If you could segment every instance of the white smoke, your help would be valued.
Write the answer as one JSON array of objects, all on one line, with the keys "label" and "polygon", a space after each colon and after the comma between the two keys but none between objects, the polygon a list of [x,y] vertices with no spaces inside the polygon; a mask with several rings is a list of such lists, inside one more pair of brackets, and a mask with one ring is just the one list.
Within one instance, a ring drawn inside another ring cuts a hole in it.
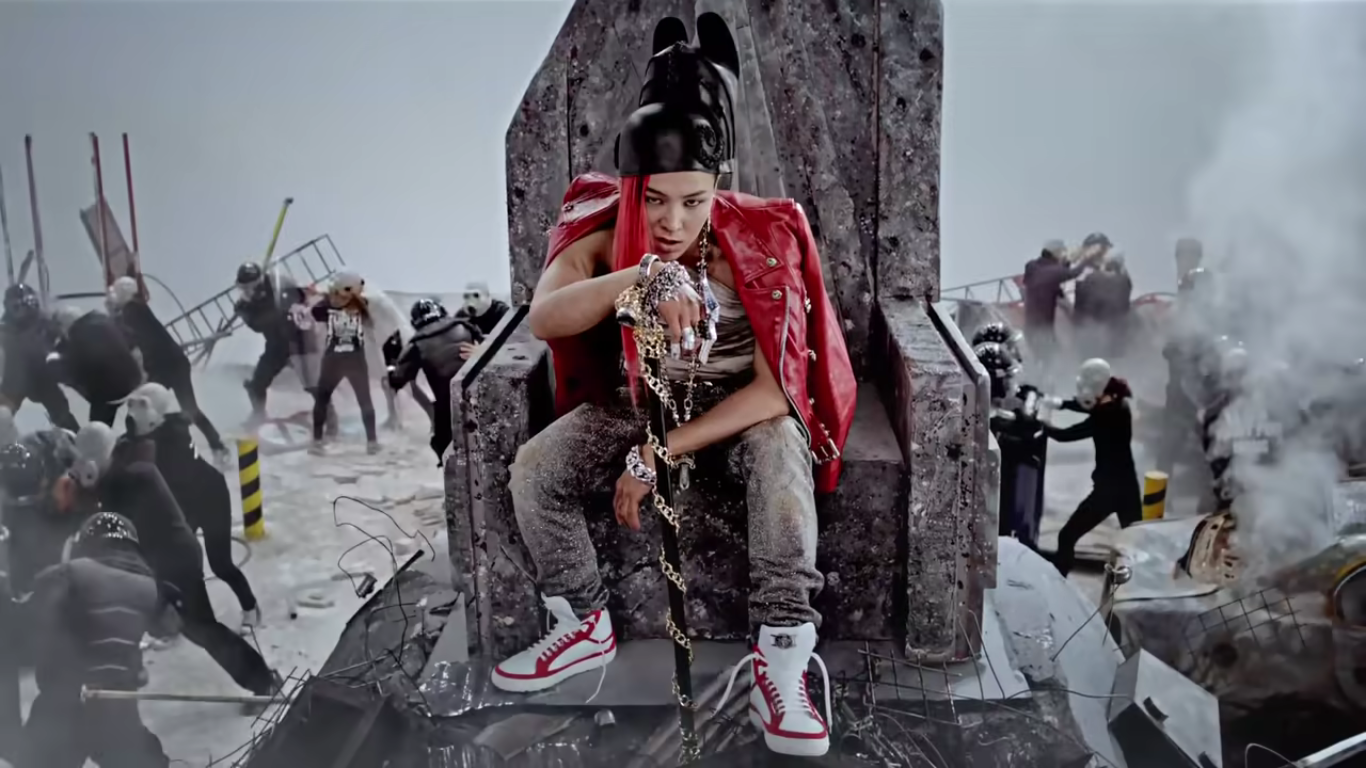
[{"label": "white smoke", "polygon": [[1339,467],[1333,448],[1343,439],[1344,419],[1320,419],[1303,424],[1306,407],[1314,402],[1336,413],[1348,412],[1341,370],[1366,352],[1366,120],[1366,15],[1357,4],[1296,3],[1261,6],[1266,32],[1261,49],[1267,75],[1242,106],[1230,115],[1211,158],[1195,177],[1187,193],[1191,222],[1206,244],[1206,262],[1215,276],[1217,297],[1199,310],[1199,332],[1209,340],[1224,333],[1242,342],[1250,355],[1241,393],[1215,434],[1226,441],[1264,431],[1269,423],[1290,429],[1275,466],[1256,456],[1235,455],[1230,473],[1244,491],[1235,506],[1239,526],[1238,545],[1254,577],[1303,557],[1331,539],[1333,531],[1323,502]]}]

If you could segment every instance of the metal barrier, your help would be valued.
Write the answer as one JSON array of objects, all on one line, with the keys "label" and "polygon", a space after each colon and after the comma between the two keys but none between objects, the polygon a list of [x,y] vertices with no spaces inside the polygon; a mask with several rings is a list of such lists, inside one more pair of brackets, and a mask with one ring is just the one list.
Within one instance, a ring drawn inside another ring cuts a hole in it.
[{"label": "metal barrier", "polygon": [[[235,286],[230,286],[209,299],[193,307],[166,323],[167,329],[186,352],[194,356],[194,363],[206,362],[217,343],[235,333],[242,325],[235,308]],[[330,277],[346,264],[329,235],[322,235],[273,260],[271,269],[281,271],[301,286],[314,285]]]}]

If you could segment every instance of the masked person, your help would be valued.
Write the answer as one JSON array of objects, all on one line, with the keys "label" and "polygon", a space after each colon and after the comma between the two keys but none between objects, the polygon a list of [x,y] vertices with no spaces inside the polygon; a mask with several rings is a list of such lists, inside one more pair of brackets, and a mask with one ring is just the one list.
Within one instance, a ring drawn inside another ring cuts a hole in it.
[{"label": "masked person", "polygon": [[308,350],[306,335],[295,319],[292,310],[308,301],[309,293],[284,274],[267,275],[259,265],[248,261],[237,268],[236,283],[240,296],[234,305],[236,313],[248,328],[262,335],[265,346],[251,376],[244,384],[251,402],[252,412],[249,424],[258,425],[265,420],[268,390],[280,373],[293,362],[297,361],[305,389],[312,391],[314,382],[304,358]]},{"label": "masked person", "polygon": [[59,489],[59,505],[93,510],[121,510],[137,527],[145,557],[159,581],[169,584],[178,595],[178,608],[185,637],[205,650],[239,685],[257,695],[270,695],[277,690],[279,679],[249,642],[217,620],[205,583],[203,568],[204,555],[200,543],[163,477],[154,464],[140,459],[114,465],[113,456],[116,441],[111,429],[97,422],[85,426],[76,437],[77,459]]},{"label": "masked person", "polygon": [[326,296],[310,309],[313,321],[323,324],[326,332],[324,351],[317,387],[314,393],[312,454],[323,454],[323,433],[326,416],[334,392],[343,380],[349,382],[358,402],[367,439],[367,451],[372,455],[379,451],[375,414],[371,395],[369,366],[366,354],[367,331],[372,325],[368,302],[364,294],[364,281],[353,273],[342,272],[335,276]]},{"label": "masked person", "polygon": [[1112,514],[1117,515],[1121,526],[1126,528],[1141,519],[1142,510],[1140,489],[1131,447],[1133,422],[1129,401],[1133,395],[1126,381],[1111,375],[1110,365],[1103,359],[1091,359],[1082,363],[1077,380],[1077,398],[1062,403],[1063,408],[1087,414],[1086,420],[1065,429],[1046,425],[1047,436],[1058,442],[1074,442],[1091,438],[1095,449],[1095,468],[1092,475],[1093,485],[1091,492],[1067,521],[1058,535],[1058,546],[1052,562],[1065,577],[1074,565],[1076,546],[1080,539]]},{"label": "masked person", "polygon": [[549,342],[554,357],[558,419],[522,446],[510,471],[511,495],[521,534],[535,563],[544,602],[557,623],[541,641],[496,665],[492,684],[506,691],[536,691],[611,662],[616,641],[585,516],[594,499],[613,492],[617,521],[638,531],[641,503],[649,496],[658,471],[654,451],[642,445],[645,414],[631,405],[632,391],[621,389],[620,371],[639,373],[641,362],[632,337],[614,320],[616,299],[628,290],[643,289],[643,303],[666,324],[673,353],[663,365],[678,404],[691,388],[695,406],[661,440],[675,458],[710,449],[728,453],[747,490],[750,574],[749,617],[758,630],[753,652],[735,669],[749,671],[751,715],[770,749],[786,754],[821,755],[829,748],[828,727],[807,693],[806,678],[821,616],[811,605],[824,580],[816,565],[817,529],[816,493],[833,491],[840,472],[839,455],[854,413],[856,387],[838,317],[826,293],[814,235],[800,207],[791,200],[765,200],[717,190],[718,177],[734,155],[733,93],[738,58],[731,33],[717,14],[698,16],[699,47],[689,46],[681,20],[665,18],[655,30],[655,54],[646,68],[641,103],[620,132],[616,156],[620,179],[594,174],[575,179],[567,194],[528,318],[532,333]]},{"label": "masked person", "polygon": [[1124,256],[1117,250],[1109,250],[1098,270],[1091,272],[1078,283],[1075,294],[1074,318],[1077,322],[1078,342],[1081,346],[1081,353],[1087,357],[1102,355],[1120,355],[1124,352],[1132,300],[1132,282],[1124,265]]},{"label": "masked person", "polygon": [[1048,241],[1043,248],[1039,257],[1027,263],[1023,276],[1023,290],[1026,337],[1033,357],[1045,366],[1051,366],[1055,358],[1057,346],[1055,320],[1057,304],[1063,296],[1063,286],[1077,277],[1108,248],[1108,239],[1101,235],[1092,235],[1087,238],[1083,247],[1082,258],[1076,264],[1069,264],[1063,259],[1065,248],[1061,240]]},{"label": "masked person", "polygon": [[16,414],[25,400],[33,400],[45,408],[50,422],[60,427],[74,431],[80,427],[71,412],[69,402],[57,379],[46,366],[46,358],[62,333],[55,320],[43,313],[39,296],[30,286],[19,283],[8,287],[4,294],[4,315],[0,325],[0,346],[3,350],[3,378],[0,382],[0,399]]},{"label": "masked person", "polygon": [[260,608],[247,578],[232,560],[232,541],[233,507],[230,489],[222,472],[199,455],[190,432],[190,421],[178,408],[174,394],[155,382],[138,388],[127,400],[126,434],[116,447],[116,463],[130,463],[139,459],[154,463],[183,513],[190,528],[203,534],[203,546],[211,572],[231,589],[239,602],[242,614],[242,631],[246,632],[260,623]]},{"label": "masked person", "polygon": [[30,592],[33,578],[43,569],[60,561],[65,541],[79,529],[82,518],[62,512],[55,507],[51,494],[54,485],[75,458],[74,436],[62,429],[54,428],[25,435],[18,442],[0,447],[0,521],[9,531],[9,565],[11,590],[18,596]]},{"label": "masked person", "polygon": [[[383,341],[382,354],[384,369],[388,372],[392,372],[400,359],[408,343],[400,332],[396,331]],[[421,387],[417,385],[415,381],[409,381],[408,390],[412,395],[414,399],[427,415],[429,419],[433,419],[433,401]],[[386,393],[397,392],[386,375]],[[439,397],[441,393],[433,393]]]},{"label": "masked person", "polygon": [[500,300],[493,298],[486,283],[478,282],[470,282],[463,295],[463,304],[456,316],[470,322],[484,336],[490,335],[509,309],[508,305]]},{"label": "masked person", "polygon": [[[1007,345],[993,341],[984,341],[974,346],[974,353],[987,372],[990,383],[992,406],[989,425],[998,442],[1001,457],[999,535],[1013,537],[1032,549],[1037,549],[1039,529],[1043,510],[1043,496],[1047,441],[1040,413],[1044,398],[1036,388],[1026,384],[1016,385],[1015,378],[1021,367]],[[1000,338],[1003,334],[990,332],[989,337]]]},{"label": "masked person", "polygon": [[122,401],[144,381],[144,373],[123,332],[113,318],[100,311],[82,312],[73,306],[66,305],[57,307],[54,313],[63,334],[47,358],[47,367],[60,382],[70,387],[86,399],[90,407],[90,420],[113,426]]},{"label": "masked person", "polygon": [[462,345],[477,341],[480,337],[478,330],[470,322],[459,317],[450,317],[445,307],[432,299],[420,299],[411,307],[411,320],[415,330],[413,338],[404,348],[388,371],[388,383],[391,388],[398,390],[412,382],[419,370],[423,372],[435,396],[431,448],[436,453],[439,467],[452,440],[450,396],[451,382],[463,366]]},{"label": "masked person", "polygon": [[198,405],[191,374],[191,363],[186,353],[156,316],[146,301],[140,297],[137,283],[132,277],[120,277],[109,287],[107,303],[110,313],[119,323],[138,354],[147,379],[174,392],[180,410],[203,434],[211,449],[222,461],[226,459],[227,449],[216,429]]},{"label": "masked person", "polygon": [[134,691],[142,686],[145,674],[139,641],[152,625],[161,610],[158,585],[141,552],[137,530],[126,517],[102,511],[88,520],[73,543],[70,560],[49,568],[39,576],[33,596],[22,606],[26,622],[45,639],[35,668],[39,694],[32,704],[17,768],[80,768],[88,757],[100,768],[163,768],[170,764],[159,740],[142,722],[137,701],[109,699],[82,700],[82,688],[113,691]]}]

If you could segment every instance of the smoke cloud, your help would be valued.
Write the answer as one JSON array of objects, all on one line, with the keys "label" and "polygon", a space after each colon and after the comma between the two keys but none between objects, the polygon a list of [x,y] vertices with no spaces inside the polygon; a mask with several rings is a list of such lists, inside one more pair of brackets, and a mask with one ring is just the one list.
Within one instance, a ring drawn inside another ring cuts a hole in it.
[{"label": "smoke cloud", "polygon": [[1203,296],[1188,328],[1209,343],[1226,334],[1241,343],[1248,353],[1237,396],[1214,431],[1226,450],[1239,439],[1285,432],[1277,459],[1237,452],[1230,471],[1234,482],[1244,490],[1234,507],[1239,527],[1237,542],[1251,579],[1310,555],[1333,538],[1329,496],[1338,471],[1338,446],[1362,441],[1362,430],[1348,419],[1366,380],[1351,380],[1351,363],[1366,354],[1366,113],[1366,89],[1359,84],[1366,71],[1366,7],[1344,3],[1295,3],[1264,6],[1263,72],[1244,103],[1230,114],[1211,158],[1191,180],[1187,202],[1192,226],[1205,243],[1206,265],[1213,274],[1213,293]]}]

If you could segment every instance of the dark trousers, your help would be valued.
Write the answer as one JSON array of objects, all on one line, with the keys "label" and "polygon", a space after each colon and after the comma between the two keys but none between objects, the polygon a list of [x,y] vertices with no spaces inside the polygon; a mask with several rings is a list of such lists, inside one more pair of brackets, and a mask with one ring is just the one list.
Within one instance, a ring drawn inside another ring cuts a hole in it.
[{"label": "dark trousers", "polygon": [[219,433],[198,405],[192,379],[191,371],[188,364],[182,367],[178,366],[149,373],[149,379],[167,388],[175,394],[181,410],[189,418],[205,437],[211,449],[219,452],[225,448]]},{"label": "dark trousers", "polygon": [[57,690],[42,690],[32,703],[16,768],[81,768],[88,758],[101,768],[165,768],[170,764],[159,739],[143,724],[137,701],[81,701],[79,684],[62,686]]},{"label": "dark trousers", "polygon": [[[58,427],[76,432],[80,427],[71,410],[70,405],[65,393],[55,383],[50,386],[42,388],[30,398],[44,408],[52,424]],[[14,404],[14,410],[17,411],[23,400]]]},{"label": "dark trousers", "polygon": [[242,687],[257,695],[268,695],[274,692],[274,676],[259,652],[244,638],[217,620],[202,574],[190,571],[167,579],[180,593],[179,611],[183,624],[182,633],[189,640],[202,648]]},{"label": "dark trousers", "polygon": [[221,474],[215,472],[216,482],[212,480],[200,491],[202,495],[195,504],[181,505],[187,512],[187,520],[193,529],[203,534],[205,552],[211,572],[231,589],[238,600],[243,612],[257,608],[257,600],[245,575],[232,559],[232,518],[233,510],[230,490]]},{"label": "dark trousers", "polygon": [[89,420],[92,422],[101,422],[113,428],[121,403],[115,402],[107,402],[103,403],[91,402],[89,412]]},{"label": "dark trousers", "polygon": [[251,376],[245,384],[252,403],[254,414],[264,417],[267,395],[269,388],[282,371],[290,364],[291,350],[287,339],[267,336],[265,348],[259,358]]},{"label": "dark trousers", "polygon": [[0,759],[12,760],[16,758],[22,732],[22,715],[20,691],[20,651],[17,642],[18,633],[14,624],[13,610],[8,606],[10,598],[7,587],[0,586],[0,600],[4,601],[0,606]]},{"label": "dark trousers", "polygon": [[349,383],[357,399],[361,412],[367,440],[374,443],[377,439],[376,420],[371,394],[368,366],[363,350],[354,352],[327,353],[323,358],[317,386],[314,393],[313,426],[314,440],[322,440],[328,410],[333,394],[343,380]]},{"label": "dark trousers", "polygon": [[[442,463],[446,450],[451,444],[453,439],[450,394],[450,377],[427,382],[432,386],[434,399],[431,403],[433,433],[430,444],[438,459],[438,467]],[[414,390],[420,390],[414,385]]]},{"label": "dark trousers", "polygon": [[1099,525],[1112,514],[1117,514],[1121,527],[1127,527],[1141,520],[1142,512],[1139,498],[1093,486],[1093,490],[1081,503],[1059,532],[1057,550],[1052,559],[1054,564],[1064,576],[1069,573],[1075,562],[1075,548],[1080,539]]}]

